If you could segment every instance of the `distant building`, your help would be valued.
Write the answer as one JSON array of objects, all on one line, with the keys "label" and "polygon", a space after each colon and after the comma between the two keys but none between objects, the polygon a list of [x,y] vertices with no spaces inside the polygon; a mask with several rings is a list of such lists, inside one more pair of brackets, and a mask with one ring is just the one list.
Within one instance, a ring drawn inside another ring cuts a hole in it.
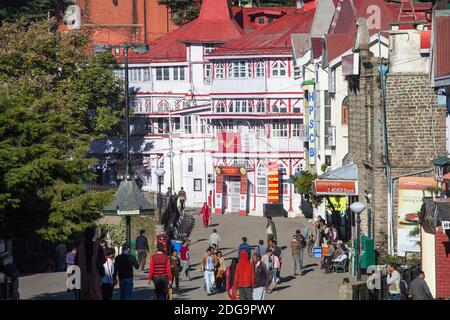
[{"label": "distant building", "polygon": [[97,0],[93,1],[83,0],[56,0],[57,12],[57,17],[61,30],[87,30],[92,31],[92,42],[95,44],[119,45],[125,43],[141,43],[154,40],[178,28],[171,22],[169,9],[163,5],[159,5],[157,0]]}]

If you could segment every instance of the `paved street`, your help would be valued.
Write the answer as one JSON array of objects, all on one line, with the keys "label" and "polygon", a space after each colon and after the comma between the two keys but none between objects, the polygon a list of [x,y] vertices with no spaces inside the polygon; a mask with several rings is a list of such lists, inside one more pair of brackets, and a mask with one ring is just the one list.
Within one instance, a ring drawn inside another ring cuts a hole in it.
[{"label": "paved street", "polygon": [[[222,239],[221,248],[228,265],[235,255],[242,236],[247,236],[250,244],[254,245],[261,239],[265,240],[266,219],[258,217],[243,217],[236,215],[212,216],[211,227],[205,229],[202,224],[200,215],[195,215],[196,221],[195,227],[191,236],[191,259],[192,269],[191,273],[192,281],[182,281],[180,285],[180,294],[174,295],[174,299],[205,300],[227,300],[226,293],[207,296],[203,289],[203,278],[200,269],[200,259],[206,249],[209,236],[213,228],[217,229]],[[292,272],[292,260],[289,244],[294,231],[299,228],[303,231],[309,224],[305,218],[290,219],[286,218],[274,218],[279,238],[279,245],[283,250],[283,262],[281,275],[283,280],[266,299],[281,300],[287,300],[298,299],[302,300],[323,299],[337,299],[337,287],[348,274],[325,274],[319,267],[320,260],[311,258],[305,252],[304,263],[306,267],[303,276],[293,277]],[[73,299],[73,294],[65,290],[65,281],[66,277],[64,273],[48,273],[20,277],[20,289],[21,299]],[[146,274],[138,273],[135,276],[135,299],[151,299],[153,294],[153,286],[147,286]],[[118,292],[116,288],[114,298],[118,300]],[[350,278],[354,283],[354,278]]]}]

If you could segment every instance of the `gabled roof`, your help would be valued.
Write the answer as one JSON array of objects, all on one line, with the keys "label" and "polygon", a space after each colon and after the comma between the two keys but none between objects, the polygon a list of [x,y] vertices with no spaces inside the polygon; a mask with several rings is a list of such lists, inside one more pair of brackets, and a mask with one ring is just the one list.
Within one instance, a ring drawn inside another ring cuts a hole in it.
[{"label": "gabled roof", "polygon": [[[362,17],[369,18],[373,13],[368,6],[375,6],[380,8],[380,21],[379,28],[369,28],[370,35],[374,35],[381,30],[390,30],[392,26],[388,23],[397,21],[400,9],[400,4],[394,3],[388,3],[383,0],[339,0],[337,4],[336,11],[328,33],[325,38],[326,48],[326,61],[330,62],[349,50],[353,48],[356,34],[356,27],[355,23],[356,19]],[[425,14],[431,9],[430,4],[426,3],[414,3],[414,7],[416,11],[417,20],[425,20]],[[407,25],[401,25],[399,29],[409,29],[413,26]],[[413,20],[411,17],[408,21]],[[402,18],[404,21],[406,18]]]},{"label": "gabled roof", "polygon": [[230,4],[228,0],[203,0],[199,17],[194,21],[190,31],[185,33],[179,40],[180,41],[188,43],[222,43],[239,38],[240,38],[243,33],[242,29],[235,20],[233,16]]},{"label": "gabled roof", "polygon": [[450,158],[447,156],[442,156],[437,158],[433,160],[432,159],[432,164],[440,166],[442,166],[450,164]]},{"label": "gabled roof", "polygon": [[315,1],[305,3],[304,7],[275,21],[263,28],[253,32],[246,34],[239,39],[230,42],[222,46],[210,54],[210,56],[238,55],[259,54],[292,54],[292,48],[291,35],[295,33],[309,33],[315,10]]}]

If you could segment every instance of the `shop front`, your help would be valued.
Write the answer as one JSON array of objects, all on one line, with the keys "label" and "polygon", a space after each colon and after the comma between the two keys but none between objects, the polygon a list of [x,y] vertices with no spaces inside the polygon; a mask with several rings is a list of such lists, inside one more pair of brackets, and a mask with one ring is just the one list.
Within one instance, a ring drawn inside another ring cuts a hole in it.
[{"label": "shop front", "polygon": [[358,201],[357,165],[352,163],[349,165],[336,169],[321,176],[314,181],[314,191],[316,195],[325,197],[326,219],[329,225],[336,228],[338,234],[338,238],[343,241],[349,241],[352,237],[352,227],[355,226],[355,218],[350,209],[351,204]]},{"label": "shop front", "polygon": [[248,214],[249,210],[249,183],[247,174],[248,170],[243,167],[225,166],[219,166],[215,168],[216,177],[215,200],[214,212],[217,214],[224,214],[235,213],[244,216]]}]

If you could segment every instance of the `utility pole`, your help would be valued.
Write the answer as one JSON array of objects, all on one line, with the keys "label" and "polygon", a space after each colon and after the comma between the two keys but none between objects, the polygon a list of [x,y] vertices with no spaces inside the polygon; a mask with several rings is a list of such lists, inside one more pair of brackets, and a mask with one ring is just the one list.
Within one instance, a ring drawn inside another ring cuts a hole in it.
[{"label": "utility pole", "polygon": [[173,162],[174,152],[173,154],[173,149],[172,124],[171,108],[169,105],[169,146],[170,152],[169,150],[170,158],[170,187],[173,193],[175,191],[174,188],[174,175],[173,168],[174,170]]}]

